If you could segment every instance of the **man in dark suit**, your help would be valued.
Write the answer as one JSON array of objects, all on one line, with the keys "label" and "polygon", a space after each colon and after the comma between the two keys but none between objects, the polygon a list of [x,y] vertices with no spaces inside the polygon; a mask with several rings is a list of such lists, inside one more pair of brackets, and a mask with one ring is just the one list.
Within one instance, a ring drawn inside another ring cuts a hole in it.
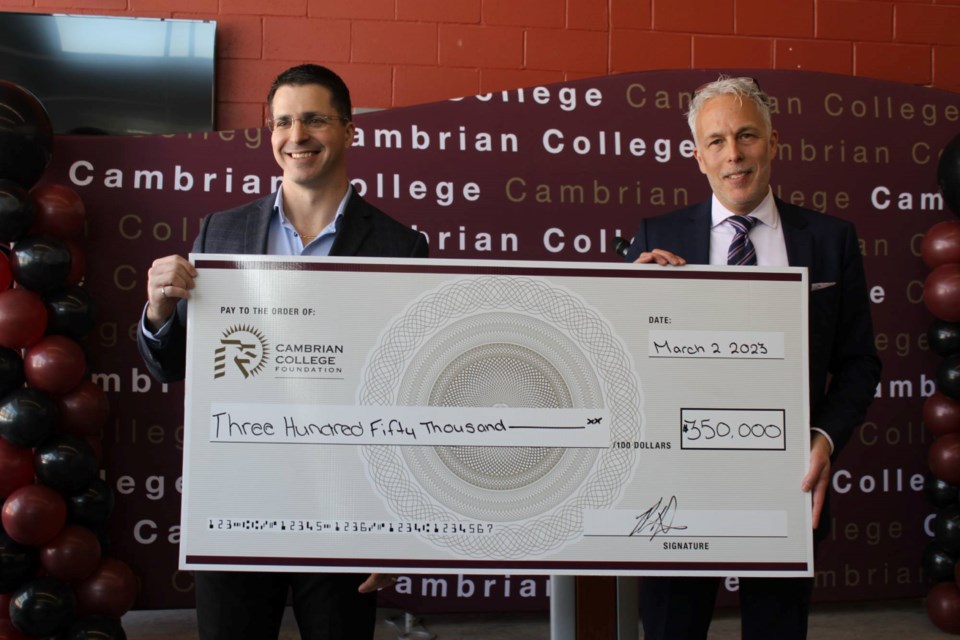
[{"label": "man in dark suit", "polygon": [[[713,191],[711,200],[641,222],[626,258],[635,262],[674,266],[686,264],[757,264],[763,266],[803,266],[809,268],[809,342],[811,441],[810,469],[801,481],[802,491],[812,491],[814,538],[820,541],[828,529],[826,502],[832,461],[864,419],[880,376],[880,362],[876,354],[864,272],[855,229],[851,223],[776,200],[770,187],[771,164],[777,153],[777,133],[772,127],[767,97],[752,78],[722,78],[697,90],[687,117],[696,145],[695,156]],[[720,578],[644,578],[641,584],[641,614],[647,640],[706,639]],[[805,638],[813,579],[741,579],[740,598],[744,639]]]},{"label": "man in dark suit", "polygon": [[[267,97],[271,116],[268,120],[274,157],[284,173],[280,191],[246,205],[205,217],[192,252],[326,256],[427,257],[428,250],[424,236],[391,219],[354,192],[348,180],[346,156],[355,134],[349,92],[342,80],[330,70],[316,65],[298,65],[278,75]],[[292,589],[294,611],[304,640],[362,639],[374,637],[375,592],[396,580],[385,574],[289,574],[246,572],[196,572],[195,579],[199,635],[202,640],[266,640],[277,637],[288,593]],[[138,338],[138,347],[152,375],[165,383],[185,377],[186,305],[198,273],[183,256],[173,255],[155,260],[148,273],[148,298]]]}]

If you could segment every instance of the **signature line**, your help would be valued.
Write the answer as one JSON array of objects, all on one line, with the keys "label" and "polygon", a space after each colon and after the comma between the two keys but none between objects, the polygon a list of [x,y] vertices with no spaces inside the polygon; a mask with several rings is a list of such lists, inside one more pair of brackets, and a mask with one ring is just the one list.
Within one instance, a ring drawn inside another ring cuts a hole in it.
[{"label": "signature line", "polygon": [[[674,537],[688,539],[715,539],[719,538],[742,539],[786,539],[790,537],[786,535],[692,535],[676,534],[672,535],[659,533],[656,537],[663,538]],[[637,537],[633,534],[584,534],[583,537]]]}]

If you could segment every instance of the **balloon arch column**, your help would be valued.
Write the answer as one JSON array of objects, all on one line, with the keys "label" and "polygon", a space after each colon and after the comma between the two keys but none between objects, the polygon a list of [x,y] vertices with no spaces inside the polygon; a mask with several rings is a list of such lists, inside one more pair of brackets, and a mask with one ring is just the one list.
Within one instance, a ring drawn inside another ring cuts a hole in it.
[{"label": "balloon arch column", "polygon": [[106,522],[113,506],[113,492],[99,476],[102,432],[110,411],[105,393],[89,379],[83,340],[95,325],[94,303],[82,285],[85,258],[77,242],[84,232],[85,209],[77,193],[56,183],[35,187],[51,159],[53,135],[49,117],[40,102],[24,88],[0,80],[0,243],[4,244],[0,257],[0,526],[0,640],[21,640],[53,637],[64,640],[118,640],[126,637],[119,618],[132,607],[137,591],[137,578],[124,562],[104,555],[107,548]]},{"label": "balloon arch column", "polygon": [[[960,490],[960,221],[952,220],[933,225],[924,236],[921,253],[924,263],[932,269],[924,284],[924,302],[936,319],[928,330],[929,345],[942,359],[936,371],[937,391],[925,401],[922,420],[935,439],[930,447],[928,460],[931,472],[927,477],[925,488],[928,497],[938,509],[934,523],[934,539],[924,550],[922,564],[929,578],[935,582],[926,599],[927,614],[937,627],[946,632],[960,634],[960,506],[957,495]],[[944,148],[938,166],[938,178],[945,203],[955,214],[960,215],[960,134]]]}]

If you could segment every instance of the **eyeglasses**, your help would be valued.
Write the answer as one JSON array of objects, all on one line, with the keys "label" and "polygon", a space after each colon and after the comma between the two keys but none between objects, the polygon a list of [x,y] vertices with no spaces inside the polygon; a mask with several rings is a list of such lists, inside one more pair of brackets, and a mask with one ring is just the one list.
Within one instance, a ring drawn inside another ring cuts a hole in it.
[{"label": "eyeglasses", "polygon": [[288,117],[270,118],[266,119],[266,126],[272,131],[284,131],[292,128],[294,122],[299,121],[303,127],[311,131],[319,131],[324,129],[337,121],[349,122],[349,119],[334,115],[313,114],[300,117]]},{"label": "eyeglasses", "polygon": [[[758,92],[762,92],[759,81],[755,78],[749,77],[740,77],[736,78],[721,78],[724,80],[735,80],[752,84]],[[693,96],[697,95],[709,86],[722,80],[719,80],[715,81],[711,81],[698,86],[693,92]]]}]

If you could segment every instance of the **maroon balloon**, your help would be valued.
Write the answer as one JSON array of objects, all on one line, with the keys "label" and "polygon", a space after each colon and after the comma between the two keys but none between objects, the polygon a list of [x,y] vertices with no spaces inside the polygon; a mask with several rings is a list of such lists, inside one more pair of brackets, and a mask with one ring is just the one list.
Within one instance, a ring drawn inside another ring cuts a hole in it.
[{"label": "maroon balloon", "polygon": [[62,496],[51,488],[41,485],[28,485],[15,490],[5,501],[0,516],[3,527],[9,537],[23,545],[41,546],[53,539],[64,527],[67,515],[66,505]]},{"label": "maroon balloon", "polygon": [[17,489],[32,483],[34,478],[33,461],[33,453],[31,449],[12,445],[0,437],[0,499],[7,497]]},{"label": "maroon balloon", "polygon": [[68,187],[60,184],[48,184],[34,188],[29,194],[34,208],[34,222],[30,233],[50,234],[63,239],[77,238],[82,234],[84,227],[86,214],[84,205],[78,194]]},{"label": "maroon balloon", "polygon": [[76,525],[68,525],[52,540],[42,547],[40,554],[41,565],[50,575],[70,583],[79,582],[93,575],[100,565],[101,557],[101,547],[96,535],[87,528]]},{"label": "maroon balloon", "polygon": [[115,558],[104,558],[94,574],[75,586],[78,614],[83,615],[99,614],[119,619],[125,613],[131,609],[136,599],[138,588],[137,578],[127,564]]},{"label": "maroon balloon", "polygon": [[53,394],[64,394],[76,388],[83,381],[86,368],[86,360],[83,350],[75,340],[62,335],[48,335],[29,348],[24,356],[24,372],[28,385]]},{"label": "maroon balloon", "polygon": [[948,633],[960,633],[960,589],[956,583],[947,581],[938,583],[931,588],[926,597],[925,606],[928,617],[939,629]]},{"label": "maroon balloon", "polygon": [[107,396],[98,385],[87,379],[82,381],[77,387],[57,399],[60,408],[61,418],[60,428],[66,432],[84,436],[99,436],[109,415],[110,408]]},{"label": "maroon balloon", "polygon": [[0,291],[8,289],[12,283],[13,279],[8,256],[4,253],[0,252]]},{"label": "maroon balloon", "polygon": [[930,228],[924,236],[921,246],[921,256],[925,264],[931,269],[946,264],[960,263],[960,220],[951,220],[936,224]]},{"label": "maroon balloon", "polygon": [[923,408],[923,417],[924,425],[933,436],[938,437],[951,433],[960,433],[960,402],[937,391],[925,401]]},{"label": "maroon balloon", "polygon": [[[9,620],[9,606],[11,598],[11,594],[7,593],[0,593],[0,620]],[[0,638],[2,638],[1,634]]]},{"label": "maroon balloon", "polygon": [[960,434],[950,433],[937,438],[931,445],[928,454],[928,463],[933,474],[938,478],[951,484],[960,484]]},{"label": "maroon balloon", "polygon": [[927,277],[924,284],[923,299],[929,311],[937,318],[951,322],[960,321],[960,264],[943,264],[934,269]]},{"label": "maroon balloon", "polygon": [[13,288],[0,292],[0,346],[16,349],[20,349],[28,347],[42,338],[46,329],[47,321],[47,311],[42,299],[38,294],[25,289]]}]

